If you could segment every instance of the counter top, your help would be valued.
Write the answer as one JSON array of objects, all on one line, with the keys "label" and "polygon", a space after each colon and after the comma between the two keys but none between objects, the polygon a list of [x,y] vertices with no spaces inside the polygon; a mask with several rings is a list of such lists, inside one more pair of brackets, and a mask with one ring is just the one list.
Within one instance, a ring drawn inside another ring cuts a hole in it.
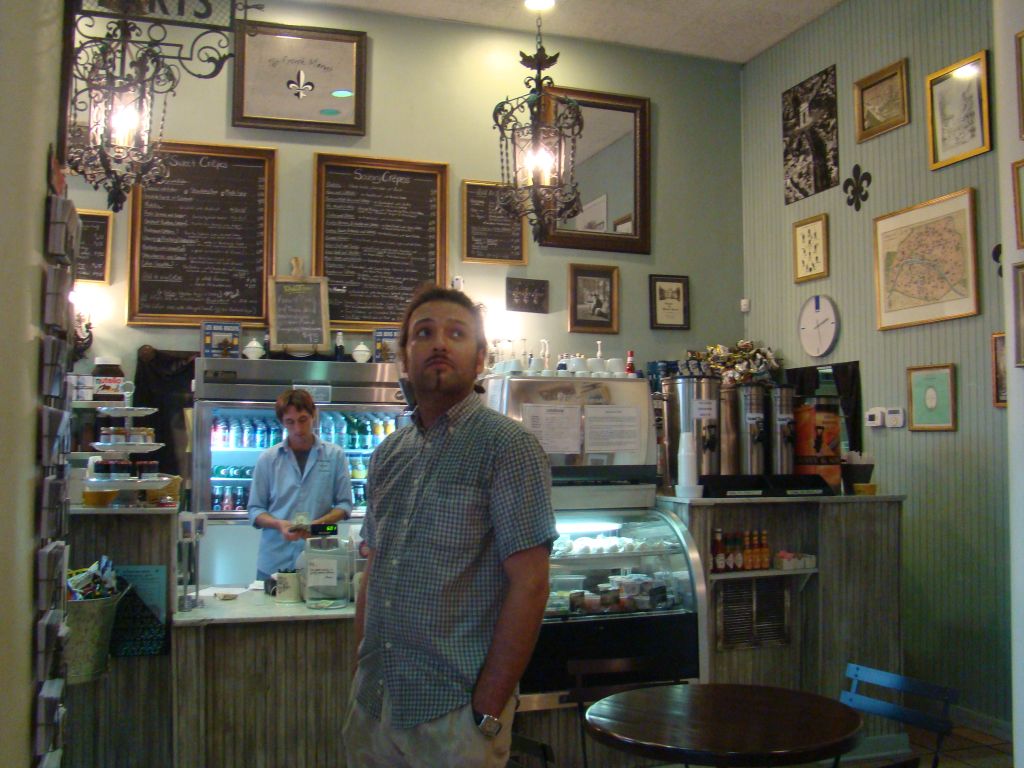
[{"label": "counter top", "polygon": [[342,608],[326,609],[309,609],[305,603],[279,603],[272,597],[261,591],[250,590],[240,594],[234,600],[221,600],[214,597],[203,597],[204,606],[187,611],[176,611],[173,617],[173,626],[196,626],[219,623],[257,623],[287,621],[311,621],[329,619],[350,619],[354,617],[355,611],[354,605],[350,604]]},{"label": "counter top", "polygon": [[788,496],[784,497],[770,496],[741,496],[714,498],[689,498],[659,495],[656,500],[698,506],[705,506],[729,504],[819,504],[823,503],[832,504],[860,504],[880,502],[901,502],[906,499],[906,495],[846,495],[824,496]]}]

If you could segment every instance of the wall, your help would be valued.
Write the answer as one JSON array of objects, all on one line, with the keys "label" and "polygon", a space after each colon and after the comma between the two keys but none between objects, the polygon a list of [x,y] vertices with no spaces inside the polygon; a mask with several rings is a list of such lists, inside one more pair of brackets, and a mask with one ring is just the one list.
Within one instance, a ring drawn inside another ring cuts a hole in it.
[{"label": "wall", "polygon": [[[0,45],[4,65],[0,69],[0,136],[4,137],[4,151],[0,153],[0,176],[9,182],[0,214],[0,304],[4,309],[4,333],[0,335],[0,360],[18,362],[9,366],[0,380],[0,432],[6,436],[0,451],[5,478],[4,503],[0,508],[0,561],[4,562],[4,589],[0,590],[0,645],[3,649],[3,662],[0,666],[0,688],[4,693],[4,715],[0,719],[0,765],[13,767],[30,765],[30,728],[35,691],[32,668],[34,600],[33,585],[35,526],[34,508],[37,491],[36,451],[38,387],[38,340],[48,144],[54,139],[57,114],[62,3],[57,0],[44,0],[4,7],[4,20],[0,27]],[[6,137],[24,137],[15,148],[10,145]]]},{"label": "wall", "polygon": [[[906,406],[906,366],[953,362],[957,367],[958,431],[929,433],[894,430],[868,430],[865,449],[876,458],[875,478],[882,492],[907,494],[902,557],[903,629],[906,673],[959,688],[963,707],[979,717],[978,724],[1007,731],[1010,716],[1009,589],[1007,506],[1006,410],[991,407],[990,334],[1004,329],[1000,281],[989,255],[1000,238],[995,151],[936,171],[928,171],[924,88],[925,76],[991,45],[990,3],[985,0],[849,0],[745,66],[743,76],[744,286],[752,302],[747,331],[777,347],[790,367],[812,364],[798,344],[796,315],[801,304],[812,294],[824,293],[836,300],[843,325],[837,345],[825,361],[859,360],[865,406]],[[969,186],[976,190],[979,316],[882,332],[875,329],[872,218]],[[833,63],[837,66],[840,130],[840,186],[785,206],[782,180],[781,93]],[[858,145],[853,134],[852,82],[904,57],[908,59],[911,124]],[[795,284],[792,277],[791,223],[823,211],[829,214],[831,267],[828,279]],[[857,162],[874,177],[860,213],[848,206],[841,185]]]},{"label": "wall", "polygon": [[[186,77],[168,108],[166,138],[278,148],[277,266],[285,275],[290,258],[297,255],[308,268],[311,262],[314,152],[402,158],[449,163],[448,273],[464,275],[467,293],[488,305],[488,333],[504,339],[529,339],[534,350],[539,337],[550,339],[551,352],[578,351],[592,355],[599,335],[567,333],[567,276],[569,263],[620,264],[622,299],[620,335],[603,338],[605,357],[623,356],[627,348],[637,349],[637,360],[680,357],[685,349],[738,338],[743,326],[738,307],[741,265],[739,134],[739,66],[579,40],[545,38],[546,49],[562,53],[551,73],[558,85],[650,97],[652,102],[653,188],[653,253],[648,256],[536,247],[531,241],[527,267],[510,267],[461,263],[460,182],[464,179],[498,179],[498,140],[490,118],[496,101],[525,91],[518,51],[534,49],[534,20],[524,13],[522,32],[515,33],[465,25],[275,2],[259,20],[366,31],[369,35],[368,130],[364,138],[230,127],[230,72],[210,82]],[[99,292],[92,355],[119,354],[131,370],[138,345],[148,342],[162,348],[197,349],[196,329],[125,328],[128,269],[128,214],[120,214],[115,223],[113,285]],[[689,274],[692,298],[691,328],[688,332],[648,329],[647,274]],[[550,280],[550,315],[504,312],[505,275]],[[76,182],[74,198],[80,207],[103,208],[103,196]],[[358,337],[346,334],[349,348]]]}]

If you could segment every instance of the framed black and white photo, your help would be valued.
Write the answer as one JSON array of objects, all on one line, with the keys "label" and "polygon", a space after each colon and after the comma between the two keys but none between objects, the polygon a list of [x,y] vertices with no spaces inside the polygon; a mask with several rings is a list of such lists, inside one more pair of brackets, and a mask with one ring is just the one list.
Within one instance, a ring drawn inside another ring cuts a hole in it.
[{"label": "framed black and white photo", "polygon": [[690,324],[688,276],[650,274],[649,279],[649,294],[650,328],[655,329],[669,329],[682,330],[689,329]]},{"label": "framed black and white photo", "polygon": [[935,170],[991,150],[988,101],[987,52],[983,50],[927,76],[926,101],[928,116],[929,169]]},{"label": "framed black and white photo", "polygon": [[613,266],[578,264],[569,264],[569,332],[602,333],[615,334],[619,333],[619,267]]},{"label": "framed black and white photo", "polygon": [[366,32],[291,26],[247,21],[236,26],[232,125],[236,126],[361,135],[366,134]]},{"label": "framed black and white photo", "polygon": [[832,65],[785,91],[782,96],[782,113],[785,204],[788,204],[839,185],[839,148],[836,91],[836,68]]},{"label": "framed black and white photo", "polygon": [[549,310],[549,281],[541,280],[511,277],[506,277],[506,311],[514,311],[547,314]]}]

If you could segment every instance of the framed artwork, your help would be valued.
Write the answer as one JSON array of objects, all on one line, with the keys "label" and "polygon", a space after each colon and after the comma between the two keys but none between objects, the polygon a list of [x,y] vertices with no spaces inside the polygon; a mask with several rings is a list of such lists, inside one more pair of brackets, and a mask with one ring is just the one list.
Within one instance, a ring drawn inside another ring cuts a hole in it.
[{"label": "framed artwork", "polygon": [[577,230],[589,232],[603,232],[607,231],[607,196],[603,195],[583,205],[582,211],[575,219]]},{"label": "framed artwork", "polygon": [[468,262],[514,265],[525,265],[528,261],[526,238],[526,219],[513,219],[498,207],[498,194],[502,187],[498,182],[463,180],[462,187],[463,261]]},{"label": "framed artwork", "polygon": [[988,98],[987,66],[987,51],[982,51],[926,76],[926,96],[928,132],[929,168],[934,170],[989,151],[991,147]]},{"label": "framed artwork", "polygon": [[549,281],[541,280],[511,277],[506,277],[506,311],[514,311],[547,314],[549,310]]},{"label": "framed artwork", "polygon": [[690,328],[688,276],[661,275],[651,274],[649,278],[649,293],[650,327],[654,329],[671,329],[684,330]]},{"label": "framed artwork", "polygon": [[232,125],[237,126],[360,135],[366,134],[366,59],[367,37],[365,32],[253,22],[238,24],[234,37],[236,46],[234,62]]},{"label": "framed artwork", "polygon": [[1016,341],[1015,362],[1015,367],[1024,367],[1024,261],[1013,265],[1014,274],[1013,281],[1014,324]]},{"label": "framed artwork", "polygon": [[993,406],[999,408],[1007,408],[1007,373],[1005,343],[1005,332],[996,332],[991,335],[991,369]]},{"label": "framed artwork", "polygon": [[955,364],[945,364],[911,367],[907,369],[908,383],[909,429],[913,431],[955,431],[957,427]]},{"label": "framed artwork", "polygon": [[793,247],[794,279],[796,283],[827,277],[829,273],[828,218],[826,212],[818,215],[793,223]]},{"label": "framed artwork", "polygon": [[578,264],[569,264],[569,332],[618,334],[619,330],[619,267],[613,266]]},{"label": "framed artwork", "polygon": [[631,234],[633,231],[633,213],[629,213],[614,220],[613,224],[614,232],[618,234]]},{"label": "framed artwork", "polygon": [[1024,249],[1024,159],[1013,162],[1011,176],[1013,185],[1014,201],[1014,211],[1016,228],[1017,244],[1018,249]]},{"label": "framed artwork", "polygon": [[839,150],[836,87],[836,69],[834,64],[784,92],[782,98],[784,181],[785,204],[788,204],[833,187],[839,185]]},{"label": "framed artwork", "polygon": [[882,134],[909,123],[908,92],[905,58],[854,82],[855,132],[857,143],[861,143]]},{"label": "framed artwork", "polygon": [[874,219],[876,306],[877,329],[884,330],[954,319],[978,314],[978,301],[974,209],[974,191],[970,187]]},{"label": "framed artwork", "polygon": [[1024,30],[1016,34],[1016,59],[1017,79],[1018,109],[1020,136],[1024,140]]}]

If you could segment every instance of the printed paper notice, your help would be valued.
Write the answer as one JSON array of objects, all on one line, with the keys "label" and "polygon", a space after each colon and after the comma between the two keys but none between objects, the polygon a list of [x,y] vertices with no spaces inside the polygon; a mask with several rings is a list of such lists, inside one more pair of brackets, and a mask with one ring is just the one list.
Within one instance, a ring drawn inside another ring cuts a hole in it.
[{"label": "printed paper notice", "polygon": [[635,407],[609,406],[595,406],[584,407],[585,426],[584,431],[584,449],[586,453],[636,452],[640,451],[640,410]]},{"label": "printed paper notice", "polygon": [[522,425],[537,438],[546,452],[550,454],[580,454],[580,405],[552,405],[522,404]]}]

